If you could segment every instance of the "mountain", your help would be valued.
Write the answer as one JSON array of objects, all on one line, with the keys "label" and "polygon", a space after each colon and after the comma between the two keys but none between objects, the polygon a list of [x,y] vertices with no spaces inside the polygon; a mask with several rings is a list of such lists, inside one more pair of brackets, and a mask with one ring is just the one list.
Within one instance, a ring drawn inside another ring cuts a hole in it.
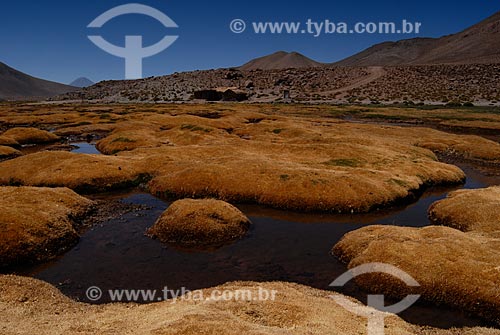
[{"label": "mountain", "polygon": [[410,64],[416,61],[427,52],[434,47],[435,39],[429,38],[414,38],[416,39],[411,39],[394,42],[386,42],[375,45],[359,53],[333,64],[337,66],[392,66]]},{"label": "mountain", "polygon": [[90,80],[90,79],[83,77],[81,77],[75,80],[71,83],[69,85],[74,87],[83,88],[91,86],[95,84],[95,83]]},{"label": "mountain", "polygon": [[246,71],[259,69],[262,70],[271,70],[291,68],[306,68],[321,67],[325,65],[308,58],[300,53],[294,52],[289,53],[284,51],[280,51],[269,55],[255,59],[239,67],[240,70],[244,70]]},{"label": "mountain", "polygon": [[439,38],[418,38],[403,40],[395,42],[385,42],[371,47],[359,53],[333,64],[337,66],[377,66],[410,65],[451,64],[496,63],[500,63],[500,11],[492,16],[461,32]]},{"label": "mountain", "polygon": [[22,99],[45,98],[73,91],[75,91],[77,88],[70,86],[33,77],[12,68],[3,63],[0,62],[0,99],[10,100],[12,99],[17,100]]}]

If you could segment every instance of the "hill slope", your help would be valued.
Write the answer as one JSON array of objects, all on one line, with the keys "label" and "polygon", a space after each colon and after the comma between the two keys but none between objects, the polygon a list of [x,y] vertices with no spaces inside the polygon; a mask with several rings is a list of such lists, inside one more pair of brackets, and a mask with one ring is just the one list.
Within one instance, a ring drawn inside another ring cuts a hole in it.
[{"label": "hill slope", "polygon": [[306,68],[321,67],[325,65],[315,61],[299,53],[295,52],[288,53],[283,51],[280,51],[269,55],[255,59],[254,59],[238,68],[245,71],[260,69],[261,70],[271,70],[291,68]]},{"label": "hill slope", "polygon": [[71,86],[81,88],[88,87],[93,85],[96,84],[89,79],[85,77],[81,77],[68,84]]},{"label": "hill slope", "polygon": [[492,16],[469,28],[459,33],[438,38],[418,38],[378,44],[332,65],[338,66],[384,66],[407,65],[451,64],[500,63],[500,11]]},{"label": "hill slope", "polygon": [[78,89],[74,87],[33,77],[12,68],[3,63],[0,62],[0,99],[19,99],[40,98],[49,97],[73,91]]}]

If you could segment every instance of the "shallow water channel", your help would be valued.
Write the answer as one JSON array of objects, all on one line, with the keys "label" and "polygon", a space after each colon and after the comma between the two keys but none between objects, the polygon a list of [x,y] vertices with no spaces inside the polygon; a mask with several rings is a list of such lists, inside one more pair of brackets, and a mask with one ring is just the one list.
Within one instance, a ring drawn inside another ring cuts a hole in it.
[{"label": "shallow water channel", "polygon": [[70,151],[75,153],[90,154],[101,154],[101,152],[97,150],[95,142],[68,142],[64,144],[53,144],[55,143],[48,144],[26,145],[22,146],[20,149],[21,152],[26,155],[40,152],[45,151]]},{"label": "shallow water channel", "polygon": [[[57,286],[64,294],[81,301],[88,301],[85,294],[88,287],[97,286],[104,292],[110,289],[154,289],[161,291],[166,285],[170,289],[186,288],[190,290],[215,286],[230,281],[242,280],[249,281],[289,281],[329,290],[329,284],[347,269],[329,253],[331,248],[345,233],[369,225],[375,224],[420,227],[428,225],[427,210],[432,203],[445,197],[447,193],[458,188],[434,188],[426,192],[417,202],[407,206],[365,215],[339,215],[305,214],[276,210],[254,205],[243,205],[237,206],[254,222],[247,238],[213,251],[180,250],[144,236],[146,230],[168,206],[167,202],[137,190],[126,193],[94,196],[98,199],[118,199],[126,203],[147,205],[148,209],[128,213],[119,218],[94,227],[85,233],[74,248],[54,261],[18,271],[19,274],[28,275],[44,280]],[[419,303],[400,315],[409,322],[440,327],[483,325],[480,320],[466,317],[462,312],[443,307],[435,307]],[[465,165],[461,165],[468,177],[465,188],[477,188],[500,184],[500,177],[489,177]],[[341,291],[364,301],[367,294],[351,285]],[[109,297],[105,293],[99,303],[109,302]]]}]

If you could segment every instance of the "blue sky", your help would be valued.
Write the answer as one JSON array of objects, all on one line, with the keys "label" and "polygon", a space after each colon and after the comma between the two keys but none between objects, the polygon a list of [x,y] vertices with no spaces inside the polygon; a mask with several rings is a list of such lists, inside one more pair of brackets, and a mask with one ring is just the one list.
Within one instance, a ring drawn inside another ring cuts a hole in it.
[{"label": "blue sky", "polygon": [[[491,15],[500,9],[497,1],[422,0],[409,2],[403,1],[343,1],[331,0],[285,1],[255,0],[242,2],[224,0],[215,2],[205,1],[154,0],[128,1],[102,0],[98,1],[62,0],[28,1],[18,0],[3,3],[0,22],[0,61],[36,77],[67,83],[83,75],[94,81],[109,79],[124,79],[124,60],[107,54],[94,45],[86,38],[90,33],[100,35],[114,44],[124,45],[124,35],[144,35],[144,45],[154,44],[166,35],[179,35],[177,42],[163,53],[144,60],[144,76],[153,76],[192,70],[235,66],[240,65],[251,59],[280,50],[300,52],[318,61],[331,62],[344,58],[379,42],[415,37],[413,35],[323,35],[317,38],[307,35],[256,35],[249,32],[234,34],[229,29],[229,23],[237,17],[250,23],[256,21],[305,21],[310,18],[317,21],[328,20],[346,23],[408,20],[423,22],[420,37],[436,37],[457,32]],[[112,7],[130,2],[135,2],[152,6],[164,12],[179,25],[179,29],[167,29],[154,19],[139,15],[129,15],[114,19],[97,31],[88,29],[87,25],[100,14]]]}]

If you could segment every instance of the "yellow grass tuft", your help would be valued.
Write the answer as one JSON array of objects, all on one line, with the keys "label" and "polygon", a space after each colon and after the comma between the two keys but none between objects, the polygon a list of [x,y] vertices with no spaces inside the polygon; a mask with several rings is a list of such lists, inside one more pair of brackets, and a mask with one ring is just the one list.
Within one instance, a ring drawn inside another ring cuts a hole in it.
[{"label": "yellow grass tuft", "polygon": [[78,236],[74,228],[75,218],[82,217],[94,203],[66,188],[55,188],[9,187],[0,187],[0,267],[19,263],[46,260],[59,254],[73,245],[77,241]]}]

